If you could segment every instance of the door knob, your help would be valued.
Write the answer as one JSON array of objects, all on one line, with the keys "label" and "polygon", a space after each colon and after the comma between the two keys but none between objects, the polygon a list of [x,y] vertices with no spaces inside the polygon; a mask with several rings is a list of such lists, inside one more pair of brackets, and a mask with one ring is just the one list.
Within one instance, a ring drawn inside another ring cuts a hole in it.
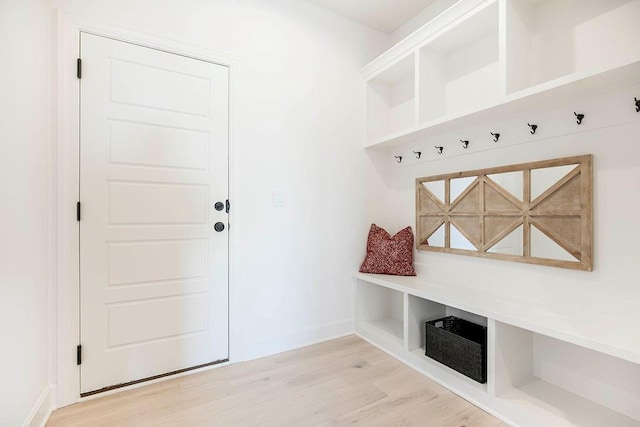
[{"label": "door knob", "polygon": [[220,232],[222,232],[225,228],[225,227],[224,223],[220,222],[217,222],[214,226],[215,231]]},{"label": "door knob", "polygon": [[222,211],[225,207],[225,205],[221,202],[220,201],[215,203],[214,207],[216,211]]}]

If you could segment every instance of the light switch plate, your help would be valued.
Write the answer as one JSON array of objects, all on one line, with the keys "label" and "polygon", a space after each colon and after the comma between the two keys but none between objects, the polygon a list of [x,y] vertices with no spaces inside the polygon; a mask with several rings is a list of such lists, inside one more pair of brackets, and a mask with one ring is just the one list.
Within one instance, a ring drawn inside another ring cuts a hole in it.
[{"label": "light switch plate", "polygon": [[281,207],[285,206],[285,196],[283,192],[279,190],[272,190],[271,195],[271,200],[272,206],[277,207]]}]

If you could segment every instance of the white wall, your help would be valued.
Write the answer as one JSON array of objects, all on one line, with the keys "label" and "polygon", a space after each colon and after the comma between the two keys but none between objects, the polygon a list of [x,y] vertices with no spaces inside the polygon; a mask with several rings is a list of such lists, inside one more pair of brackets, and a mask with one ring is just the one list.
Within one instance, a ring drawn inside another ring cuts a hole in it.
[{"label": "white wall", "polygon": [[[551,105],[545,110],[525,112],[519,122],[526,131],[527,119],[545,117],[540,123],[539,132],[549,132],[549,127],[558,126],[548,123],[559,120],[573,123],[573,111],[582,108],[592,122],[600,123],[601,128],[588,130],[575,126],[574,133],[559,137],[541,138],[529,143],[497,146],[490,150],[473,152],[480,144],[477,137],[472,139],[468,154],[396,168],[392,156],[398,149],[371,155],[386,163],[391,167],[380,166],[380,175],[383,181],[375,200],[370,200],[370,206],[377,204],[377,208],[371,211],[369,218],[393,234],[407,225],[415,226],[415,178],[434,175],[585,154],[594,154],[594,272],[587,272],[448,254],[420,251],[416,252],[416,262],[425,265],[425,279],[482,289],[499,294],[505,292],[525,298],[538,299],[538,295],[556,296],[560,300],[571,300],[572,295],[585,295],[599,301],[613,305],[617,302],[636,305],[640,310],[640,289],[637,279],[640,275],[639,255],[640,227],[636,218],[640,203],[636,190],[640,184],[640,149],[636,137],[640,132],[640,116],[633,108],[633,94],[640,90],[639,85],[594,98],[585,97],[573,105]],[[511,126],[512,121],[496,121],[486,125],[482,134],[488,137],[491,129],[504,130],[501,144],[508,144],[510,136],[505,128]],[[458,139],[470,132],[466,129],[457,129],[444,144],[449,153],[462,151]],[[421,144],[428,156],[432,156],[434,142],[427,139]],[[609,122],[622,115],[626,118],[613,125]],[[389,214],[389,206],[395,206],[394,214]]]},{"label": "white wall", "polygon": [[50,57],[50,15],[49,2],[45,0],[0,0],[0,205],[0,336],[2,340],[0,355],[0,426],[16,426],[25,422],[39,399],[48,389],[49,304],[50,182]]},{"label": "white wall", "polygon": [[[49,291],[52,219],[51,117],[52,21],[54,8],[93,21],[237,55],[241,61],[239,108],[240,128],[236,139],[240,168],[240,200],[233,201],[235,208],[242,207],[239,229],[241,234],[240,279],[236,291],[241,311],[233,321],[239,322],[239,334],[232,337],[233,360],[261,356],[349,332],[352,313],[350,273],[364,244],[360,236],[366,231],[364,181],[373,170],[360,149],[364,136],[364,88],[358,70],[383,49],[387,36],[303,2],[292,0],[200,0],[174,1],[136,0],[96,1],[74,0],[0,0],[0,94],[0,127],[2,184],[0,188],[2,235],[0,242],[0,337],[4,340],[0,357],[3,381],[0,387],[0,425],[19,425],[30,420],[38,422],[43,414],[33,412],[44,397],[46,410],[49,385],[56,382],[55,357],[49,350],[49,342],[55,339],[55,293]],[[284,192],[287,206],[276,208],[270,204],[272,188]]]},{"label": "white wall", "polygon": [[[65,13],[92,21],[229,53],[241,58],[239,107],[240,127],[237,141],[240,166],[240,200],[232,200],[232,208],[240,209],[240,224],[230,224],[241,229],[240,281],[232,292],[238,296],[240,310],[231,321],[239,324],[239,336],[231,336],[232,359],[237,360],[265,355],[352,331],[352,306],[350,273],[358,262],[363,245],[362,236],[366,229],[363,189],[367,163],[361,148],[364,136],[364,86],[358,70],[381,51],[387,36],[304,2],[293,0],[186,0],[115,0],[111,1],[57,0],[53,4]],[[285,207],[272,207],[271,190],[284,192]]]}]

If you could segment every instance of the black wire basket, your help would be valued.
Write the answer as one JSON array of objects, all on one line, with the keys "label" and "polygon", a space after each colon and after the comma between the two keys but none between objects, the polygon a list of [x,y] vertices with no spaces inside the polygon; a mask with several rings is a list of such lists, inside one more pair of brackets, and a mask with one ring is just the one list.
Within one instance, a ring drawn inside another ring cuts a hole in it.
[{"label": "black wire basket", "polygon": [[486,383],[487,377],[487,328],[483,326],[452,316],[426,322],[426,356],[431,358],[480,383]]}]

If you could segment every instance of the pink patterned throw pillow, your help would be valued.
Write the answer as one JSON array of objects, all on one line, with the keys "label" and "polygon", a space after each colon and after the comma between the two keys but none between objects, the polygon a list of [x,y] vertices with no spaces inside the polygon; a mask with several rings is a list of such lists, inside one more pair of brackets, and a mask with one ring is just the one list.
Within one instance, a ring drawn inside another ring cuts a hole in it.
[{"label": "pink patterned throw pillow", "polygon": [[411,227],[409,226],[398,232],[395,236],[391,237],[387,231],[372,223],[368,236],[367,247],[367,253],[364,261],[361,266],[359,271],[363,273],[370,273],[394,275],[407,276],[416,276],[413,264],[413,253],[414,237]]}]

